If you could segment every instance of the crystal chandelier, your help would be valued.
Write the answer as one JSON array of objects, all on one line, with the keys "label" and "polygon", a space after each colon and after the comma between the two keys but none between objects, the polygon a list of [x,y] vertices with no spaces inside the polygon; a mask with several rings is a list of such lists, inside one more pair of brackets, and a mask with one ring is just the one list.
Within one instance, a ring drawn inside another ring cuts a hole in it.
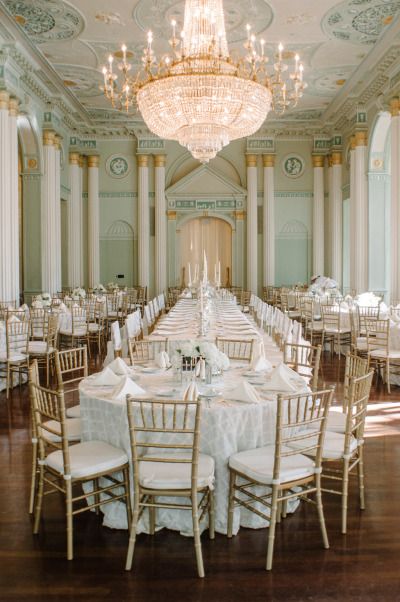
[{"label": "crystal chandelier", "polygon": [[[288,67],[282,60],[283,45],[279,45],[277,56],[270,74],[267,70],[268,58],[265,54],[265,39],[258,43],[251,31],[251,26],[247,25],[246,53],[237,59],[230,56],[227,43],[222,0],[185,0],[184,28],[178,38],[176,31],[178,25],[172,20],[172,36],[169,42],[172,52],[157,59],[153,49],[153,35],[149,31],[142,59],[142,67],[135,76],[131,74],[132,64],[128,62],[127,47],[122,44],[120,55],[122,59],[114,72],[113,65],[114,57],[110,54],[107,66],[103,68],[105,94],[115,108],[129,111],[136,103],[149,130],[161,138],[175,140],[188,149],[196,159],[206,163],[231,141],[252,135],[261,127],[271,108],[280,115],[290,106],[296,106],[307,84],[303,83],[303,67],[297,54],[294,58],[293,72],[286,74]],[[123,80],[119,83],[118,70]]]}]

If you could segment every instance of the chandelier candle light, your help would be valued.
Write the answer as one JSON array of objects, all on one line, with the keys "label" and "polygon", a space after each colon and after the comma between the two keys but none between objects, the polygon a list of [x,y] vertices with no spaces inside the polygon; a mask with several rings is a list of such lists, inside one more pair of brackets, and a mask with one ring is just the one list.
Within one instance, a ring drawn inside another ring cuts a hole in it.
[{"label": "chandelier candle light", "polygon": [[135,75],[131,74],[132,64],[127,61],[127,45],[121,46],[122,60],[118,65],[122,83],[113,68],[114,57],[110,55],[107,66],[103,67],[104,83],[104,93],[111,102],[113,107],[129,111],[132,106],[137,105],[148,128],[161,138],[175,140],[187,148],[196,159],[206,163],[231,141],[252,135],[261,127],[271,108],[280,115],[290,106],[296,106],[307,84],[303,83],[303,67],[296,53],[293,71],[286,79],[282,76],[289,69],[282,59],[283,45],[279,45],[277,59],[273,66],[272,73],[268,73],[266,66],[268,58],[265,54],[265,40],[257,41],[255,36],[251,34],[251,26],[247,24],[246,54],[236,60],[230,56],[227,42],[222,0],[185,0],[184,28],[179,38],[176,33],[177,23],[172,21],[172,37],[169,41],[173,53],[157,59],[153,47],[153,33],[148,31],[147,46],[143,52],[142,60],[143,68]]}]

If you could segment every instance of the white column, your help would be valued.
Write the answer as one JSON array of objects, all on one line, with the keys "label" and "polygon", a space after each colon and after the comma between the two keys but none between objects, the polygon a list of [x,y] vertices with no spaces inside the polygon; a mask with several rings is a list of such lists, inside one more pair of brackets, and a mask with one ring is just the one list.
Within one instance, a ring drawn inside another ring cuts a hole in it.
[{"label": "white column", "polygon": [[275,215],[274,208],[275,204],[274,187],[274,176],[275,156],[274,154],[263,155],[264,177],[264,196],[263,219],[263,286],[273,286],[275,283]]},{"label": "white column", "polygon": [[0,91],[0,301],[14,301],[14,291],[12,285],[12,280],[11,249],[12,241],[10,225],[11,221],[10,196],[10,176],[11,172],[10,161],[10,138],[9,115],[9,94],[5,91]]},{"label": "white column", "polygon": [[355,134],[355,146],[354,203],[354,220],[351,226],[351,234],[354,238],[354,288],[358,294],[367,291],[368,287],[368,191],[366,167],[367,155],[367,131],[357,131]]},{"label": "white column", "polygon": [[350,139],[350,286],[352,295],[356,290],[355,251],[355,238],[353,234],[353,228],[357,218],[356,209],[355,184],[355,136],[353,135]]},{"label": "white column", "polygon": [[400,103],[399,98],[392,98],[390,105],[392,118],[391,121],[391,210],[390,214],[391,228],[391,275],[390,290],[391,302],[399,303],[400,299],[400,276],[399,272],[400,268]]},{"label": "white column", "polygon": [[88,282],[89,288],[93,288],[96,284],[100,283],[100,245],[99,238],[100,238],[99,223],[99,156],[88,156]]},{"label": "white column", "polygon": [[342,248],[343,244],[342,237],[342,213],[343,209],[342,204],[342,153],[339,151],[333,151],[331,155],[331,183],[330,206],[330,236],[331,276],[341,287],[343,270],[342,261]]},{"label": "white column", "polygon": [[155,295],[159,294],[167,289],[167,220],[166,211],[165,188],[165,167],[166,159],[165,155],[157,155],[154,157],[155,175]]},{"label": "white column", "polygon": [[149,287],[149,254],[150,250],[149,245],[150,232],[149,215],[149,190],[148,155],[137,155],[138,165],[138,282],[139,286],[144,286]]},{"label": "white column", "polygon": [[19,212],[18,168],[18,136],[17,129],[18,99],[10,99],[9,106],[9,140],[10,144],[9,149],[10,159],[10,219],[11,241],[10,253],[11,275],[11,298],[16,300],[19,305],[20,295],[20,259],[19,226],[20,221]]},{"label": "white column", "polygon": [[314,178],[313,203],[313,274],[316,276],[323,275],[325,271],[324,260],[324,155],[313,155],[313,174]]},{"label": "white column", "polygon": [[257,155],[250,154],[246,155],[247,173],[247,289],[257,295],[258,289],[258,284],[257,279],[258,274],[257,255],[257,239],[258,235],[257,220]]},{"label": "white column", "polygon": [[56,233],[56,243],[54,248],[55,258],[55,276],[58,292],[62,290],[62,257],[61,234],[61,173],[60,175],[61,167],[61,136],[57,135],[55,137],[55,222],[54,226]]},{"label": "white column", "polygon": [[71,152],[69,156],[70,192],[70,198],[68,216],[68,238],[69,268],[69,286],[73,288],[82,285],[82,272],[81,268],[82,258],[82,243],[81,239],[82,225],[81,183],[81,170],[79,164],[79,153]]},{"label": "white column", "polygon": [[59,185],[59,176],[57,176],[55,142],[55,132],[47,130],[43,132],[43,169],[42,188],[41,211],[41,243],[42,265],[42,291],[54,294],[61,289],[61,283],[58,279],[61,270],[57,264],[61,254],[60,249],[61,242],[60,237],[61,228],[57,221],[60,216],[60,211],[57,206],[60,202],[59,188],[57,192],[57,185]]}]

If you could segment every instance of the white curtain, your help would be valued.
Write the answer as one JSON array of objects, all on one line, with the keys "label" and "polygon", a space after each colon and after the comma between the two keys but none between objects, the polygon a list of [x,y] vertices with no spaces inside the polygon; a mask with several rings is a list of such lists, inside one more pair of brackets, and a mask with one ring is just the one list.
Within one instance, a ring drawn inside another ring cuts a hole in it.
[{"label": "white curtain", "polygon": [[224,286],[227,280],[227,267],[231,276],[232,262],[232,229],[230,225],[222,219],[207,217],[201,217],[195,218],[185,223],[181,228],[181,275],[183,267],[185,270],[185,285],[189,280],[189,265],[190,263],[192,279],[194,278],[196,263],[199,267],[200,275],[202,270],[204,250],[207,256],[209,281],[214,282],[215,269],[220,263],[221,273],[221,285]]}]

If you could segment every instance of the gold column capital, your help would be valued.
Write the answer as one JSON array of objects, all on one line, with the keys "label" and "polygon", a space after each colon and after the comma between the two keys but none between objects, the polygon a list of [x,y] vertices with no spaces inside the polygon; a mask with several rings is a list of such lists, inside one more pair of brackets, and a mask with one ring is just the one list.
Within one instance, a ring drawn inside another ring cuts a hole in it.
[{"label": "gold column capital", "polygon": [[391,99],[390,104],[390,110],[392,117],[399,116],[400,114],[400,101],[399,97],[395,97]]},{"label": "gold column capital", "polygon": [[9,107],[9,100],[10,96],[8,92],[4,90],[3,90],[1,91],[0,92],[0,109],[8,109]]},{"label": "gold column capital", "polygon": [[79,155],[79,167],[82,168],[84,167],[86,160],[86,156],[84,155]]},{"label": "gold column capital", "polygon": [[176,220],[177,214],[177,212],[173,210],[168,210],[167,213],[167,219],[171,221]]},{"label": "gold column capital", "polygon": [[350,138],[350,148],[351,150],[355,150],[356,144],[356,140],[355,135],[352,135]]},{"label": "gold column capital", "polygon": [[312,159],[313,167],[315,168],[320,167],[324,167],[325,160],[325,156],[323,155],[312,155]]},{"label": "gold column capital", "polygon": [[246,154],[246,166],[249,167],[257,167],[257,155],[253,154]]},{"label": "gold column capital", "polygon": [[333,155],[329,154],[327,156],[328,167],[331,168],[333,164],[332,160],[332,156]]},{"label": "gold column capital", "polygon": [[55,132],[52,130],[44,130],[43,133],[43,145],[46,146],[54,146],[55,144]]},{"label": "gold column capital", "polygon": [[275,165],[275,161],[276,155],[274,154],[264,154],[263,157],[263,163],[264,167],[274,167]]},{"label": "gold column capital", "polygon": [[61,145],[62,137],[60,135],[56,134],[55,137],[55,146],[56,150],[60,151],[61,149]]},{"label": "gold column capital", "polygon": [[79,165],[79,153],[75,152],[70,152],[69,155],[69,163],[72,165]]},{"label": "gold column capital", "polygon": [[340,151],[333,151],[331,154],[331,161],[332,165],[342,165],[342,152]]},{"label": "gold column capital", "polygon": [[355,146],[367,146],[368,142],[368,133],[365,129],[361,131],[356,131],[355,134]]},{"label": "gold column capital", "polygon": [[100,161],[100,157],[97,155],[90,155],[87,157],[88,163],[88,168],[98,168],[99,166]]},{"label": "gold column capital", "polygon": [[157,167],[165,167],[166,163],[166,155],[155,155],[154,158],[154,166]]},{"label": "gold column capital", "polygon": [[16,117],[18,114],[18,109],[19,103],[18,99],[14,98],[11,98],[9,101],[9,115],[12,116]]},{"label": "gold column capital", "polygon": [[141,155],[137,155],[138,168],[139,167],[148,167],[149,160],[149,156],[147,155],[143,155],[143,154]]},{"label": "gold column capital", "polygon": [[233,212],[233,215],[236,221],[242,221],[245,219],[246,213],[244,210],[237,210]]}]

